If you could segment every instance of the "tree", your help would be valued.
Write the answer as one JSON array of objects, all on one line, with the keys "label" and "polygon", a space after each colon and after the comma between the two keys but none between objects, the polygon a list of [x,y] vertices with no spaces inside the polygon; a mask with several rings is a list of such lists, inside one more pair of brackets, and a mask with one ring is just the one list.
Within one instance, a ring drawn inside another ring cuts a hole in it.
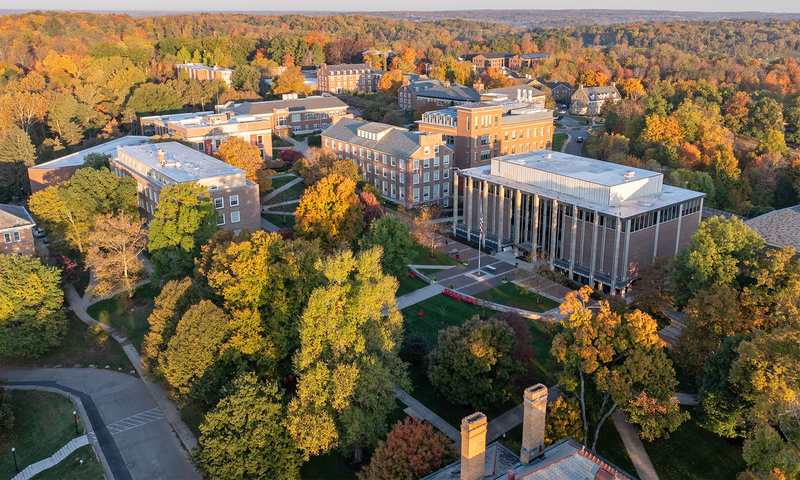
[{"label": "tree", "polygon": [[129,291],[129,297],[133,296],[134,285],[144,274],[143,262],[137,257],[146,249],[147,235],[144,220],[139,220],[128,214],[121,212],[117,215],[107,214],[96,216],[94,220],[94,230],[88,236],[89,249],[87,257],[87,264],[94,269],[94,274],[97,282],[91,289],[93,297],[101,297],[120,290]]},{"label": "tree", "polygon": [[430,423],[406,416],[403,422],[398,421],[388,434],[385,441],[380,441],[369,465],[364,467],[358,474],[359,480],[415,480],[426,476],[456,460],[457,456],[451,440],[443,433],[435,429]]},{"label": "tree", "polygon": [[217,224],[217,213],[214,205],[204,187],[191,183],[182,183],[163,188],[160,195],[160,200],[154,212],[154,217],[149,226],[148,241],[148,249],[152,255],[155,279],[180,279],[192,272],[193,260],[199,255],[200,249],[219,228]]},{"label": "tree", "polygon": [[145,83],[137,88],[127,101],[126,106],[141,116],[147,115],[164,114],[180,111],[183,105],[181,100],[172,88],[165,84],[159,84]]},{"label": "tree", "polygon": [[484,85],[484,88],[489,90],[499,88],[514,86],[515,82],[504,74],[503,72],[495,68],[490,67],[482,74],[481,79]]},{"label": "tree", "polygon": [[272,92],[277,95],[294,93],[301,94],[306,94],[310,92],[309,86],[305,84],[306,78],[302,75],[300,67],[296,66],[287,68],[273,80]]},{"label": "tree", "polygon": [[[592,291],[587,285],[579,291],[569,292],[559,310],[565,317],[560,321],[565,330],[554,338],[551,351],[558,362],[566,365],[560,383],[569,392],[574,392],[580,402],[585,444],[591,439],[592,450],[596,445],[600,429],[608,417],[618,408],[626,413],[629,421],[639,426],[641,436],[648,440],[664,436],[675,430],[688,415],[680,412],[677,401],[673,394],[677,382],[673,368],[663,349],[663,343],[658,337],[656,323],[650,317],[638,310],[623,316],[611,311],[609,303],[601,300],[597,313],[593,313],[586,305]],[[590,436],[589,430],[593,424],[594,428]]]},{"label": "tree", "polygon": [[386,215],[372,223],[359,243],[362,250],[367,250],[375,246],[381,246],[384,250],[381,260],[381,264],[385,273],[399,278],[406,273],[413,245],[408,225],[399,217],[392,215]]},{"label": "tree", "polygon": [[353,453],[355,461],[360,461],[362,448],[374,446],[387,432],[387,415],[395,408],[394,387],[407,387],[405,366],[397,354],[401,341],[403,319],[397,308],[395,297],[397,283],[395,279],[382,273],[380,265],[381,248],[376,247],[355,256],[349,251],[340,251],[317,265],[327,282],[312,293],[300,324],[301,345],[294,358],[294,366],[298,376],[297,395],[290,403],[287,425],[292,437],[305,455],[315,455],[326,452],[338,445],[343,454]]},{"label": "tree", "polygon": [[570,437],[581,442],[584,441],[581,419],[581,410],[577,399],[573,397],[568,398],[560,397],[554,402],[547,405],[545,432],[545,445],[550,445],[560,441],[566,437]]},{"label": "tree", "polygon": [[363,217],[363,207],[355,192],[355,181],[335,173],[325,177],[308,189],[301,198],[295,214],[296,219],[295,230],[299,236],[310,240],[318,239],[323,249],[329,251],[342,244],[352,246],[364,228]]},{"label": "tree", "polygon": [[6,202],[16,195],[20,195],[28,189],[27,168],[34,165],[36,157],[34,147],[27,133],[18,127],[13,127],[5,132],[0,140],[0,202]]},{"label": "tree", "polygon": [[698,377],[698,400],[702,410],[701,425],[718,435],[731,438],[745,435],[746,412],[750,405],[743,399],[740,386],[731,381],[730,374],[733,363],[738,359],[738,347],[744,341],[750,340],[750,336],[734,335],[725,339],[720,347],[709,358],[706,362],[703,374]]},{"label": "tree", "polygon": [[142,367],[144,372],[156,380],[160,380],[163,376],[163,370],[162,365],[166,364],[165,352],[181,318],[190,307],[201,300],[201,292],[194,282],[189,278],[185,278],[179,281],[174,280],[167,282],[155,300],[155,305],[153,311],[147,319],[150,327],[142,345]]},{"label": "tree", "polygon": [[5,390],[3,386],[8,383],[6,378],[0,378],[0,434],[9,431],[12,427],[15,419],[13,406],[10,395]]},{"label": "tree", "polygon": [[661,314],[673,305],[673,295],[672,288],[668,281],[669,277],[668,272],[668,268],[670,259],[667,257],[657,257],[653,263],[644,266],[639,273],[640,279],[634,284],[633,293],[634,303],[637,308],[651,315]]},{"label": "tree", "polygon": [[309,186],[313,185],[323,178],[331,174],[336,173],[344,177],[352,179],[357,185],[362,179],[358,165],[353,161],[345,159],[340,159],[332,153],[325,151],[320,148],[310,148],[307,152],[306,157],[295,164],[294,168],[298,175],[304,179],[304,183]]},{"label": "tree", "polygon": [[280,392],[274,383],[264,383],[250,373],[242,375],[225,388],[224,396],[214,409],[206,415],[204,423],[200,427],[201,434],[192,453],[192,461],[207,479],[248,480],[264,479],[291,480],[299,478],[302,461],[300,453],[282,423],[285,416]]},{"label": "tree", "polygon": [[378,90],[380,95],[389,98],[393,98],[397,97],[398,90],[403,85],[404,78],[400,70],[392,70],[381,76],[378,85]]},{"label": "tree", "polygon": [[91,168],[97,170],[109,169],[110,165],[109,161],[111,157],[111,155],[98,152],[93,152],[84,156],[84,161],[83,168]]},{"label": "tree", "polygon": [[261,150],[256,146],[246,141],[240,137],[230,136],[225,142],[221,144],[218,150],[213,156],[235,167],[245,170],[247,179],[259,185],[259,191],[262,195],[272,189],[272,181],[269,177],[276,173],[271,170],[266,170]]},{"label": "tree", "polygon": [[175,333],[169,341],[165,356],[166,361],[162,366],[166,380],[182,394],[187,394],[195,382],[199,381],[204,375],[207,369],[219,358],[221,347],[227,335],[230,319],[224,311],[208,300],[202,300],[198,303],[189,308],[178,323]]},{"label": "tree", "polygon": [[429,356],[428,377],[436,390],[452,403],[460,405],[469,405],[477,409],[484,409],[490,405],[499,403],[508,398],[513,387],[509,380],[520,368],[514,357],[517,344],[513,330],[504,322],[494,319],[483,321],[477,315],[459,327],[452,326],[445,330],[439,330],[438,345]]},{"label": "tree", "polygon": [[436,204],[432,205],[425,205],[420,208],[413,220],[412,229],[412,234],[419,243],[430,249],[430,257],[434,258],[434,250],[437,244],[437,237],[440,233],[441,229],[439,224],[435,222],[441,215],[441,208]]},{"label": "tree", "polygon": [[231,86],[238,91],[259,91],[261,79],[261,75],[257,68],[247,65],[239,65],[234,70],[231,76]]},{"label": "tree", "polygon": [[369,228],[372,223],[383,216],[383,209],[380,202],[376,197],[374,193],[366,191],[366,189],[359,195],[359,199],[363,206],[363,211],[364,217],[363,217],[365,228]]},{"label": "tree", "polygon": [[23,355],[35,357],[60,344],[66,330],[67,323],[62,309],[63,293],[60,287],[61,277],[57,268],[44,265],[40,259],[21,256],[0,255],[0,355]]}]

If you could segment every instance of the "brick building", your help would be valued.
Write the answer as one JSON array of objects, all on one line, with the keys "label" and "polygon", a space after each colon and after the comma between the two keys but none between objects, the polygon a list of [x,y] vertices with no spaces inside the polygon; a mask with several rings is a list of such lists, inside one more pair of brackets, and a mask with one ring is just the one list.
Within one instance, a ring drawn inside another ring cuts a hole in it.
[{"label": "brick building", "polygon": [[507,66],[507,59],[511,57],[511,54],[501,53],[482,53],[484,54],[479,54],[472,58],[473,67],[479,71],[485,70],[489,68],[495,68],[499,69],[503,67]]},{"label": "brick building", "polygon": [[498,250],[510,245],[519,253],[547,259],[551,267],[561,271],[574,280],[611,293],[623,292],[637,276],[641,267],[654,261],[655,257],[671,257],[687,245],[700,222],[704,193],[663,185],[663,174],[558,152],[534,151],[492,159],[491,164],[454,172],[454,193],[461,187],[465,195],[463,222],[454,221],[453,234],[472,241],[478,241],[478,214],[483,210],[485,217],[485,246]]},{"label": "brick building", "polygon": [[428,79],[421,79],[417,81],[404,81],[398,92],[398,105],[404,109],[417,110],[423,103],[429,103],[444,108],[478,102],[487,95],[503,95],[510,99],[545,104],[545,94],[532,86],[524,85],[519,85],[486,90],[480,82],[476,82],[472,88],[457,84]]},{"label": "brick building", "polygon": [[155,135],[178,135],[191,143],[193,147],[207,155],[213,155],[226,140],[231,137],[238,137],[258,147],[265,161],[271,159],[272,151],[272,118],[260,118],[249,115],[238,115],[228,112],[223,112],[167,120],[155,119],[153,123]]},{"label": "brick building", "polygon": [[200,81],[208,81],[217,79],[225,81],[230,88],[233,70],[231,69],[218,67],[219,66],[209,67],[200,63],[188,63],[186,64],[176,64],[175,67],[179,73],[182,71],[186,71],[190,78]]},{"label": "brick building", "polygon": [[318,79],[319,91],[333,93],[360,92],[372,93],[378,91],[378,83],[382,75],[387,72],[373,70],[366,62],[361,64],[321,65],[320,69],[317,75]]},{"label": "brick building", "polygon": [[259,102],[244,102],[235,106],[232,102],[217,108],[221,112],[230,112],[241,115],[246,115],[270,121],[274,132],[281,136],[288,136],[290,132],[299,133],[306,133],[323,130],[331,124],[334,117],[346,115],[347,105],[336,97],[329,95],[302,98]]},{"label": "brick building", "polygon": [[0,254],[21,255],[31,256],[35,254],[35,249],[33,231],[35,225],[34,221],[28,212],[24,207],[4,204],[0,204]]},{"label": "brick building", "polygon": [[340,118],[322,133],[322,148],[344,159],[352,159],[360,166],[365,181],[376,185],[384,197],[396,203],[412,208],[425,204],[439,204],[445,207],[450,206],[452,181],[450,177],[452,150],[445,145],[440,134],[425,134],[385,124]]},{"label": "brick building", "polygon": [[498,94],[484,94],[481,101],[436,111],[426,112],[418,123],[420,131],[428,133],[438,133],[443,135],[446,144],[454,150],[454,163],[457,168],[467,168],[480,165],[487,165],[491,159],[498,156],[551,148],[553,133],[553,112],[543,108],[544,94],[535,97],[536,102],[510,100],[507,96]]},{"label": "brick building", "polygon": [[541,62],[550,57],[550,53],[531,53],[529,54],[520,54],[511,56],[507,58],[506,67],[513,71],[518,71],[526,67],[530,68],[535,64]]},{"label": "brick building", "polygon": [[570,105],[572,96],[574,92],[574,90],[570,84],[566,82],[552,81],[554,82],[548,82],[541,78],[538,78],[534,80],[536,84],[549,88],[553,98],[558,104]]},{"label": "brick building", "polygon": [[606,102],[616,103],[621,101],[621,96],[613,81],[610,86],[594,87],[585,87],[581,84],[571,97],[571,102],[570,110],[572,114],[594,116],[599,115],[603,106]]},{"label": "brick building", "polygon": [[118,175],[132,177],[138,182],[138,202],[143,218],[150,221],[158,204],[161,191],[164,187],[190,182],[206,187],[215,204],[219,217],[218,224],[224,229],[236,231],[243,229],[257,231],[261,229],[260,205],[258,185],[247,180],[245,171],[228,164],[177,142],[167,142],[137,146],[118,147],[117,156],[111,160],[111,170]]},{"label": "brick building", "polygon": [[28,168],[28,175],[30,184],[31,194],[35,193],[47,187],[56,185],[69,179],[75,172],[83,166],[87,155],[95,153],[107,155],[111,157],[116,156],[118,146],[130,146],[147,144],[150,138],[143,136],[125,136],[120,138],[98,145],[40,164]]}]

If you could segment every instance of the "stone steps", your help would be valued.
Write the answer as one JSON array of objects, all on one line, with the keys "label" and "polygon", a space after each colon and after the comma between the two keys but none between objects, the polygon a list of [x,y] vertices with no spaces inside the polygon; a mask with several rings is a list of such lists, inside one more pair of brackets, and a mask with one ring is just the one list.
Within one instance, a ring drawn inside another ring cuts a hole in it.
[{"label": "stone steps", "polygon": [[83,435],[70,441],[49,458],[45,459],[28,466],[21,472],[15,476],[12,480],[28,480],[43,471],[54,466],[79,448],[89,444],[89,440],[87,435]]}]

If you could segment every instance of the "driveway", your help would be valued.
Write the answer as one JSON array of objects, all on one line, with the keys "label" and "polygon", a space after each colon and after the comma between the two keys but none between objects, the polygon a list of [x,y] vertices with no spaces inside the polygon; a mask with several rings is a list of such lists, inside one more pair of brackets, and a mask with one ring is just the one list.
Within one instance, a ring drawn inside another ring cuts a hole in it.
[{"label": "driveway", "polygon": [[136,480],[199,479],[200,477],[188,459],[188,454],[141,379],[124,373],[93,369],[20,369],[16,370],[0,370],[0,377],[8,377],[10,388],[45,387],[49,389],[57,389],[70,395],[80,397],[93,432],[96,436],[109,467],[116,480]]},{"label": "driveway", "polygon": [[564,116],[559,122],[565,127],[555,129],[555,133],[568,133],[571,137],[571,139],[567,145],[565,152],[573,155],[582,156],[583,143],[577,143],[577,138],[580,137],[587,138],[590,126],[580,124],[576,121],[566,116]]}]

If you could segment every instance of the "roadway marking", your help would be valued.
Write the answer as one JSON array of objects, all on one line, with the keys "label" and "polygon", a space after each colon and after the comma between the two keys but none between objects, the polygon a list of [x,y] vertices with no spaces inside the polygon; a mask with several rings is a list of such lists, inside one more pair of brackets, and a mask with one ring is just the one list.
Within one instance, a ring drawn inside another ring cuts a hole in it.
[{"label": "roadway marking", "polygon": [[157,421],[166,417],[164,415],[158,407],[130,416],[108,425],[107,426],[108,431],[113,435]]}]

